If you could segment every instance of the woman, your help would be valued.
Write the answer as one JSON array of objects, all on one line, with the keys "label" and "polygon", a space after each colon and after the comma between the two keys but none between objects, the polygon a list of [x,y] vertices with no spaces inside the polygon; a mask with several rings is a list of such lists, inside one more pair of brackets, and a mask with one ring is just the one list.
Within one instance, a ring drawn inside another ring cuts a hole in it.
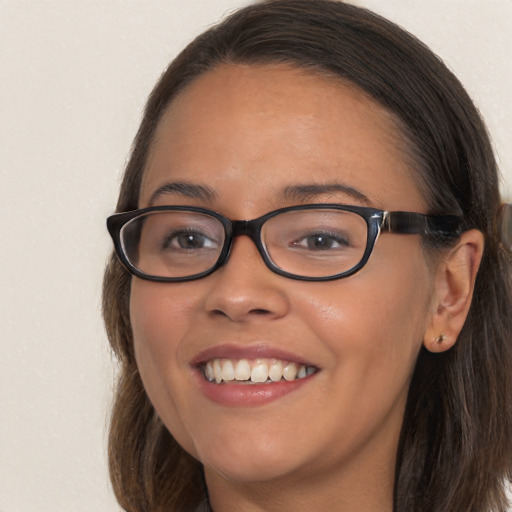
[{"label": "woman", "polygon": [[115,215],[107,222],[117,248],[105,275],[104,312],[109,338],[121,366],[109,440],[111,476],[119,502],[128,511],[244,510],[407,511],[506,511],[503,481],[511,476],[511,324],[510,261],[497,235],[500,201],[496,166],[484,125],[460,83],[428,49],[401,29],[373,14],[347,4],[320,0],[279,0],[246,7],[196,39],[171,64],[151,94],[124,178]]}]

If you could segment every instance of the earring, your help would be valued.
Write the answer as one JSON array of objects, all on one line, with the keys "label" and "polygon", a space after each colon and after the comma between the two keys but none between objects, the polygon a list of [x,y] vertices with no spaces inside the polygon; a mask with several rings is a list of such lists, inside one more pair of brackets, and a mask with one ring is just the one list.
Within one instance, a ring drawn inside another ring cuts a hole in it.
[{"label": "earring", "polygon": [[433,342],[439,345],[443,343],[446,339],[446,335],[443,333],[440,334],[440,335],[433,339]]}]

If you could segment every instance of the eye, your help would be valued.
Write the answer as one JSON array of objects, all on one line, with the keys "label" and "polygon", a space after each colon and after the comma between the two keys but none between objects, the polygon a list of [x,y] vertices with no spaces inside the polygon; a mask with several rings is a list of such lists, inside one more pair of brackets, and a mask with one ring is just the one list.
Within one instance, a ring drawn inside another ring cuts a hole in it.
[{"label": "eye", "polygon": [[200,231],[190,230],[182,230],[178,231],[174,231],[168,234],[163,240],[161,245],[162,249],[179,250],[187,250],[189,251],[203,249],[210,249],[215,248],[218,246],[217,242]]},{"label": "eye", "polygon": [[314,233],[310,233],[292,242],[292,246],[303,248],[314,251],[321,251],[337,249],[343,249],[349,247],[350,245],[349,241],[344,237],[339,234],[336,234],[324,232],[318,232]]}]

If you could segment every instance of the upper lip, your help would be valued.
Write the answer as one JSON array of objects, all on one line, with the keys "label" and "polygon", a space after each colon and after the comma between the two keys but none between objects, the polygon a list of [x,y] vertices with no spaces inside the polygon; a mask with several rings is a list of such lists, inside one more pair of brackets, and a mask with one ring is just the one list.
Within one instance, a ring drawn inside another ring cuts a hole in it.
[{"label": "upper lip", "polygon": [[307,366],[317,366],[312,363],[290,352],[269,344],[241,345],[228,343],[213,346],[203,350],[196,355],[191,361],[191,365],[196,366],[200,366],[213,359],[219,358],[232,359],[272,359],[272,358],[295,363]]}]

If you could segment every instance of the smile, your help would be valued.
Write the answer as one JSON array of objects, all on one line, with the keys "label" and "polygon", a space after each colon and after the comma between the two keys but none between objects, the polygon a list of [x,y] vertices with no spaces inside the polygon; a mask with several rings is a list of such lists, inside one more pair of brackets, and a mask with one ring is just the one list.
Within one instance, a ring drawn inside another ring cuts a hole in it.
[{"label": "smile", "polygon": [[214,382],[218,384],[224,383],[245,384],[258,384],[285,381],[289,382],[302,379],[316,373],[317,369],[313,366],[303,365],[288,361],[276,359],[257,359],[253,360],[243,359],[237,359],[215,358],[205,363],[203,367],[203,376],[210,382]]}]

